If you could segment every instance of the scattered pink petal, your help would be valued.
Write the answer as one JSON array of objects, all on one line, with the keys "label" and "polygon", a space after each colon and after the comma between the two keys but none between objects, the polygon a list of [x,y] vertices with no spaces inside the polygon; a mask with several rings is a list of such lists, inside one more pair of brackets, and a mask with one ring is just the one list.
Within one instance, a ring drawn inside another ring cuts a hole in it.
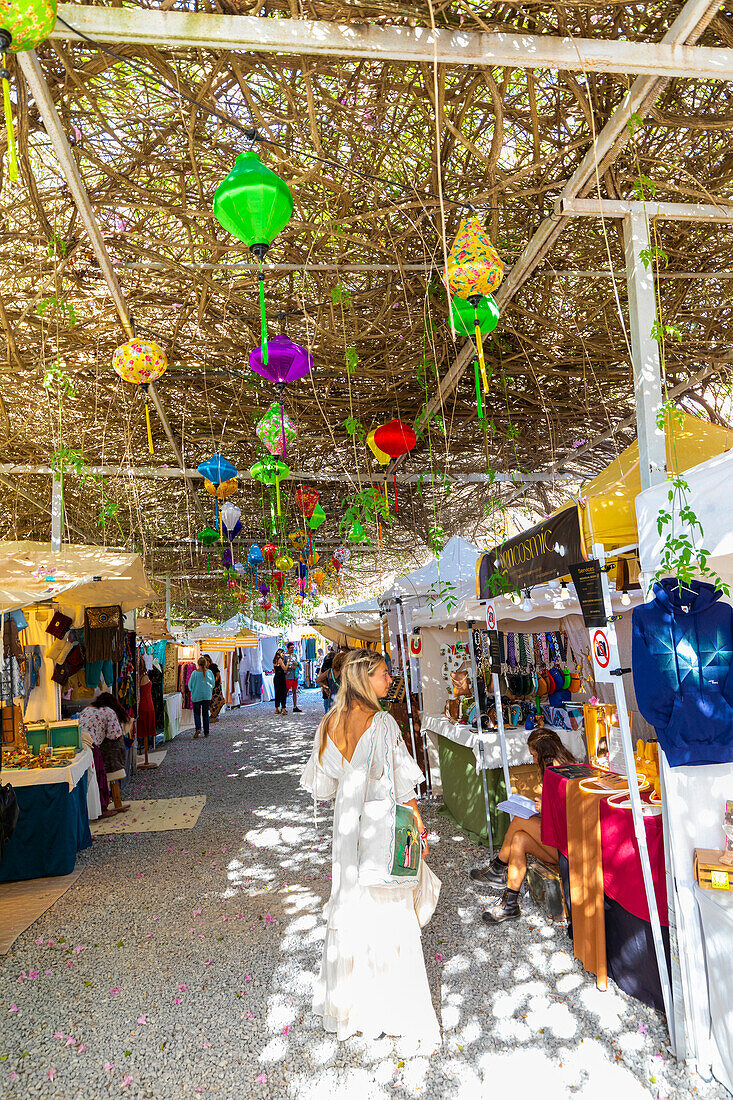
[{"label": "scattered pink petal", "polygon": [[85,1044],[80,1044],[77,1048],[77,1053],[81,1054],[82,1053],[86,1051],[88,1049]]},{"label": "scattered pink petal", "polygon": [[73,967],[74,963],[70,960],[66,962],[66,967],[69,968]]},{"label": "scattered pink petal", "polygon": [[10,1013],[14,1013],[18,1012],[18,1007],[14,1004],[13,1004],[9,1007],[8,1012]]},{"label": "scattered pink petal", "polygon": [[35,940],[35,944],[37,945],[41,945],[44,941],[44,937],[40,937]]},{"label": "scattered pink petal", "polygon": [[200,908],[195,910],[194,909],[193,914],[195,916],[197,916],[202,914],[202,909]]},{"label": "scattered pink petal", "polygon": [[121,1084],[121,1088],[125,1088],[129,1086],[133,1081],[133,1077],[129,1075],[125,1075],[123,1079]]},{"label": "scattered pink petal", "polygon": [[257,1083],[266,1083],[267,1081],[267,1077],[265,1073],[262,1073],[258,1075],[255,1079]]},{"label": "scattered pink petal", "polygon": [[52,969],[46,969],[44,972],[45,975],[48,975],[53,973]]},{"label": "scattered pink petal", "polygon": [[48,1080],[53,1081],[56,1075],[57,1070],[53,1067],[51,1067],[48,1071]]},{"label": "scattered pink petal", "polygon": [[62,1040],[66,1038],[65,1034],[59,1031],[57,1031],[56,1033],[55,1031],[53,1038],[58,1040]]},{"label": "scattered pink petal", "polygon": [[120,988],[110,988],[109,993],[113,996],[118,994],[122,991],[121,990]]},{"label": "scattered pink petal", "polygon": [[204,1048],[208,1049],[212,1047],[212,1043],[207,1040],[204,1040],[203,1044]]},{"label": "scattered pink petal", "polygon": [[255,1014],[252,1013],[248,1011],[245,1015],[245,1018],[255,1018]]},{"label": "scattered pink petal", "polygon": [[147,1023],[147,1019],[145,1013],[137,1018],[137,1024],[140,1025],[146,1025]]},{"label": "scattered pink petal", "polygon": [[285,1025],[282,1030],[282,1034],[288,1035],[290,1030],[290,1025]]},{"label": "scattered pink petal", "polygon": [[15,1071],[11,1071],[9,1078],[12,1081],[18,1080],[19,1076]]},{"label": "scattered pink petal", "polygon": [[74,953],[78,954],[84,951],[85,947],[82,945],[78,945],[73,948]]},{"label": "scattered pink petal", "polygon": [[443,961],[443,955],[440,953],[436,953],[435,956],[436,961],[441,962]]},{"label": "scattered pink petal", "polygon": [[642,1034],[648,1034],[648,1026],[643,1023],[639,1023],[637,1031]]},{"label": "scattered pink petal", "polygon": [[273,921],[273,918],[269,911],[265,917],[265,922],[269,923]]},{"label": "scattered pink petal", "polygon": [[103,1068],[105,1072],[109,1072],[113,1070],[114,1069],[114,1065],[110,1062],[109,1061],[105,1061]]},{"label": "scattered pink petal", "polygon": [[76,1045],[76,1041],[74,1037],[73,1036],[69,1036],[66,1041],[66,1046],[74,1046]]},{"label": "scattered pink petal", "polygon": [[173,1001],[173,1003],[179,1005],[183,1003],[181,998],[174,998]]},{"label": "scattered pink petal", "polygon": [[181,984],[180,984],[178,988],[180,992],[184,992],[188,989],[185,983]]},{"label": "scattered pink petal", "polygon": [[246,981],[250,981],[252,980],[250,974],[248,973],[246,973],[244,979]]}]

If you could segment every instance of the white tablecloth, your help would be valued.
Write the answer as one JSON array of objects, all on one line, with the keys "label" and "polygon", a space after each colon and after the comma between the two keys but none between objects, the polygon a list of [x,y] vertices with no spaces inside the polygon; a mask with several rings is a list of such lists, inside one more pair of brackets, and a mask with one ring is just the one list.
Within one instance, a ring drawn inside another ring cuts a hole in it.
[{"label": "white tablecloth", "polygon": [[180,731],[183,707],[183,698],[180,692],[169,693],[164,695],[164,701],[166,721],[166,739],[171,739],[177,736]]},{"label": "white tablecloth", "polygon": [[[501,748],[498,730],[484,730],[483,736],[480,740],[477,731],[467,724],[455,723],[443,716],[423,715],[422,725],[428,734],[438,735],[473,750],[476,760],[476,771],[480,770],[479,742],[483,740],[485,765],[488,770],[502,767]],[[527,748],[527,732],[523,725],[516,728],[509,727],[505,729],[508,762],[510,766],[532,763],[532,758]]]},{"label": "white tablecloth", "polygon": [[269,701],[274,700],[274,673],[263,673],[263,697],[265,701]]},{"label": "white tablecloth", "polygon": [[87,769],[93,764],[93,755],[91,749],[85,748],[72,759],[66,767],[35,769],[4,769],[2,773],[2,780],[16,787],[22,787],[36,785],[47,785],[67,782],[70,791],[74,789]]},{"label": "white tablecloth", "polygon": [[731,964],[731,943],[733,939],[733,893],[714,889],[701,889],[696,883],[694,890],[699,909],[702,927],[708,986],[711,1024],[713,1039],[713,1074],[733,1093],[733,968]]}]

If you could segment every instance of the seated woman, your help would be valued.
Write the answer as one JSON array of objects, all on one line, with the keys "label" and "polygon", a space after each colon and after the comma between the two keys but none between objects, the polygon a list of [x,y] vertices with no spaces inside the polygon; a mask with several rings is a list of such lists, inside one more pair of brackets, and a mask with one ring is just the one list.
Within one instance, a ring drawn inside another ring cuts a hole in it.
[{"label": "seated woman", "polygon": [[[535,802],[537,814],[528,819],[516,817],[512,820],[499,853],[488,866],[473,869],[469,876],[475,881],[497,886],[506,886],[499,903],[488,911],[482,914],[482,920],[492,925],[519,918],[521,914],[518,899],[527,868],[527,855],[534,855],[543,862],[552,866],[558,865],[557,849],[544,845],[540,837],[540,821],[541,799]],[[545,767],[574,763],[575,759],[565,747],[556,733],[545,729],[535,729],[528,738],[528,748],[543,778]]]}]

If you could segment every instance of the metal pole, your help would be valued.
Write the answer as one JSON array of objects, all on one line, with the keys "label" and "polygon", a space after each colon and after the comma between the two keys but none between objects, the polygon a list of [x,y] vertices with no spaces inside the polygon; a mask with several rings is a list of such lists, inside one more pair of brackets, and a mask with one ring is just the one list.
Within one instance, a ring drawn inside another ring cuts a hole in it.
[{"label": "metal pole", "polygon": [[[674,1047],[674,1023],[672,994],[649,855],[646,831],[638,786],[635,757],[632,742],[623,679],[619,674],[613,677],[613,685],[623,749],[624,764],[629,782],[629,794],[634,828],[641,865],[663,1000],[671,1040]],[[594,554],[601,564],[601,579],[606,614],[609,619],[613,619],[613,613],[607,574],[604,569],[605,561],[605,552],[602,544],[594,544]],[[609,628],[616,635],[612,622]]]},{"label": "metal pole", "polygon": [[645,266],[640,255],[645,249],[649,258],[650,236],[646,210],[633,203],[633,208],[623,219],[629,310],[632,340],[634,389],[635,397],[641,491],[663,480],[666,475],[666,450],[664,426],[658,428],[657,415],[662,406],[662,389],[659,344],[652,334],[657,321],[653,268],[651,262]]},{"label": "metal pole", "polygon": [[[478,683],[473,640],[473,620],[467,620],[469,653],[471,668],[477,719],[477,730],[485,810],[490,853],[492,860],[494,855],[493,835],[490,812],[486,774],[483,732],[479,701]],[[511,793],[509,789],[507,794]]]},{"label": "metal pole", "polygon": [[492,682],[497,718],[497,725],[500,741],[502,764],[505,778],[507,798],[513,793],[511,783],[508,760],[501,696],[499,676],[495,671],[492,675]]},{"label": "metal pole", "polygon": [[414,732],[411,698],[410,691],[408,666],[408,661],[406,656],[402,607],[402,598],[397,596],[396,601],[398,624],[398,630],[399,634],[402,638],[402,655],[403,673],[405,684],[409,728],[411,740],[413,757],[417,762],[416,746]]}]

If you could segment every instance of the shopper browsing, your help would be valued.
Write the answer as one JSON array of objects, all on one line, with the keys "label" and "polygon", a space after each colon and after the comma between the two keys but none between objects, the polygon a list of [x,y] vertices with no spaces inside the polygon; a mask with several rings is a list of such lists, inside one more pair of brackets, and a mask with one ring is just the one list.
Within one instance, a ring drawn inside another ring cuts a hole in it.
[{"label": "shopper browsing", "polygon": [[[472,880],[494,886],[505,886],[500,902],[481,916],[487,924],[499,924],[509,920],[518,919],[521,915],[518,899],[527,868],[527,856],[531,854],[550,866],[558,866],[558,849],[542,844],[540,836],[541,799],[535,802],[537,813],[529,819],[513,818],[499,852],[487,866],[475,868],[469,873]],[[565,747],[557,734],[550,730],[536,729],[530,735],[527,743],[534,762],[539,768],[543,780],[546,767],[574,763],[575,759]]]},{"label": "shopper browsing", "polygon": [[286,675],[287,661],[283,648],[279,648],[274,655],[273,664],[274,679],[273,686],[274,690],[275,714],[286,714],[287,692],[287,673]]},{"label": "shopper browsing", "polygon": [[287,695],[292,689],[293,701],[293,713],[303,713],[297,704],[297,691],[299,678],[301,670],[301,663],[295,651],[295,646],[293,642],[289,642],[286,647],[286,701]]},{"label": "shopper browsing", "polygon": [[203,721],[204,738],[209,736],[210,705],[215,685],[215,676],[208,666],[207,659],[203,656],[198,659],[198,666],[189,679],[189,689],[191,697],[195,729],[194,738],[199,738]]}]

